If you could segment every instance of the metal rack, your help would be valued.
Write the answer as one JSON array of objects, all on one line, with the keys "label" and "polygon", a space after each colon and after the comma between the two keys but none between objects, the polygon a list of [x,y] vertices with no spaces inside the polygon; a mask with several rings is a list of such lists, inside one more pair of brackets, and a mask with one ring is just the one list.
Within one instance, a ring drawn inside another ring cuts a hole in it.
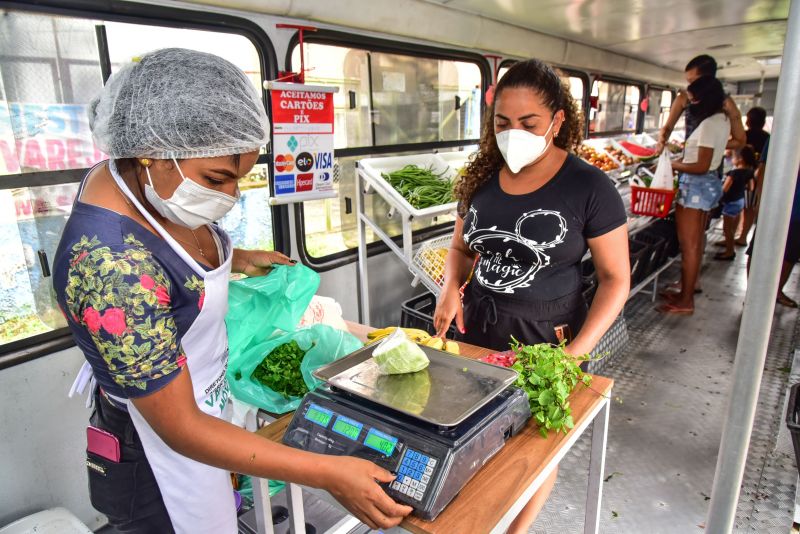
[{"label": "metal rack", "polygon": [[[367,245],[366,234],[367,228],[371,229],[409,269],[413,264],[413,246],[412,221],[444,215],[454,212],[457,206],[455,202],[423,209],[417,209],[410,205],[380,174],[399,169],[408,164],[413,164],[430,168],[437,174],[445,173],[445,177],[450,178],[455,175],[456,169],[466,163],[470,152],[459,152],[418,154],[405,156],[361,159],[356,163],[356,200],[358,243],[358,266],[360,297],[360,321],[365,324],[370,324],[370,307],[368,285]],[[390,207],[391,218],[400,220],[402,226],[401,247],[365,212],[365,198],[367,194],[378,194]]]}]

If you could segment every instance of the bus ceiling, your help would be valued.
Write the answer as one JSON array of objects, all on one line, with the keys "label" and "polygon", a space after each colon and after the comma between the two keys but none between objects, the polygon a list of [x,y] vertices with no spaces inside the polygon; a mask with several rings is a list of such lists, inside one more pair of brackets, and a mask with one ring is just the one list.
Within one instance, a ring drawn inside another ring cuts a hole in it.
[{"label": "bus ceiling", "polygon": [[[736,81],[778,77],[790,0],[718,0],[714,1],[678,0],[669,3],[658,0],[607,0],[599,2],[550,1],[546,10],[530,10],[524,2],[472,0],[412,0],[413,8],[397,11],[395,0],[372,0],[370,10],[361,9],[359,0],[298,0],[279,2],[244,0],[225,2],[200,0],[192,3],[234,8],[311,21],[323,28],[346,27],[380,36],[376,29],[390,29],[393,36],[499,54],[512,58],[534,57],[557,64],[591,70],[602,64],[604,73],[670,85],[684,85],[682,71],[687,59],[706,51],[719,61],[721,79]],[[445,17],[449,24],[440,24]]]}]

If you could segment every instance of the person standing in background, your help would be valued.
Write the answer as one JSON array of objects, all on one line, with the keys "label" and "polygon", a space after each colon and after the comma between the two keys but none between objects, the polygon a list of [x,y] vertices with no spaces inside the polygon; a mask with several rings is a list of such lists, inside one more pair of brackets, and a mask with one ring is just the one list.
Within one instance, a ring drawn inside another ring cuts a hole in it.
[{"label": "person standing in background", "polygon": [[[747,112],[746,119],[746,123],[747,129],[746,134],[747,144],[752,146],[755,152],[755,160],[758,162],[771,135],[763,129],[766,123],[767,113],[765,109],[761,107],[753,107]],[[756,195],[754,190],[745,192],[745,207],[743,213],[742,227],[738,237],[735,240],[736,245],[745,246],[748,244],[748,235],[755,221],[756,215]]]},{"label": "person standing in background", "polygon": [[[671,107],[667,121],[660,131],[658,141],[658,151],[660,152],[666,144],[681,114],[685,114],[685,138],[688,139],[703,119],[693,113],[687,91],[680,90]],[[723,106],[723,110],[730,122],[730,138],[725,148],[730,149],[739,149],[748,143],[741,118],[741,114],[736,104],[730,96],[726,95]],[[708,55],[699,55],[688,62],[685,68],[685,77],[689,85],[703,76],[716,77],[717,67],[716,59]]]},{"label": "person standing in background", "polygon": [[[781,272],[780,271],[778,291],[776,298],[777,304],[791,308],[798,308],[798,303],[785,294],[784,289],[795,264],[800,260],[800,169],[798,169],[791,214],[787,233]],[[759,167],[756,173],[756,211],[758,211],[763,183],[764,173],[769,147],[768,139],[761,154]],[[746,252],[748,256],[747,271],[749,277],[750,261],[754,250],[755,234]]]},{"label": "person standing in background", "polygon": [[716,245],[725,247],[725,251],[717,253],[714,257],[715,260],[732,261],[736,256],[734,249],[734,235],[739,224],[744,207],[746,193],[751,192],[755,189],[754,169],[757,163],[754,150],[749,144],[734,152],[733,159],[734,168],[727,173],[723,184],[722,211],[724,240],[716,243]]},{"label": "person standing in background", "polygon": [[676,211],[676,224],[682,257],[680,291],[663,294],[667,301],[657,308],[659,312],[672,314],[691,315],[694,311],[694,296],[697,286],[704,244],[704,234],[710,210],[716,206],[722,195],[722,185],[718,177],[717,170],[722,160],[730,130],[729,120],[723,111],[724,91],[720,82],[712,76],[704,76],[691,83],[688,89],[692,114],[703,119],[687,140],[683,160],[672,162],[673,170],[680,172]]}]

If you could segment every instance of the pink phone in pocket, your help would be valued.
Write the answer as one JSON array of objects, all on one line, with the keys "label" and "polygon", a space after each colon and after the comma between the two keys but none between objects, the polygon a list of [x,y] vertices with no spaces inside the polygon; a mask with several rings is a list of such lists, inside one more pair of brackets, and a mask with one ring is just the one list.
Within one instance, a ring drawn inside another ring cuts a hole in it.
[{"label": "pink phone in pocket", "polygon": [[114,435],[104,430],[91,426],[87,426],[87,451],[106,459],[117,463],[120,462],[120,450],[119,439]]}]

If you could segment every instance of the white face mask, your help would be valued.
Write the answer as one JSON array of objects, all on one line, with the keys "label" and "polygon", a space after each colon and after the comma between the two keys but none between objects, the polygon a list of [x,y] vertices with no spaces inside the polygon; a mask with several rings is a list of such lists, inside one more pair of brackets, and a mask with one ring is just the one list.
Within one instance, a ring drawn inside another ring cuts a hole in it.
[{"label": "white face mask", "polygon": [[147,173],[149,184],[145,184],[145,197],[157,212],[170,221],[193,230],[202,226],[219,220],[233,208],[239,197],[234,197],[202,186],[192,180],[186,178],[176,160],[172,158],[182,178],[181,183],[169,199],[164,199],[155,191],[148,167],[144,167]]},{"label": "white face mask", "polygon": [[546,151],[550,143],[547,139],[547,135],[553,127],[554,119],[543,136],[537,135],[522,129],[513,129],[505,130],[496,134],[497,145],[512,173],[516,174],[523,168],[536,162]]}]

